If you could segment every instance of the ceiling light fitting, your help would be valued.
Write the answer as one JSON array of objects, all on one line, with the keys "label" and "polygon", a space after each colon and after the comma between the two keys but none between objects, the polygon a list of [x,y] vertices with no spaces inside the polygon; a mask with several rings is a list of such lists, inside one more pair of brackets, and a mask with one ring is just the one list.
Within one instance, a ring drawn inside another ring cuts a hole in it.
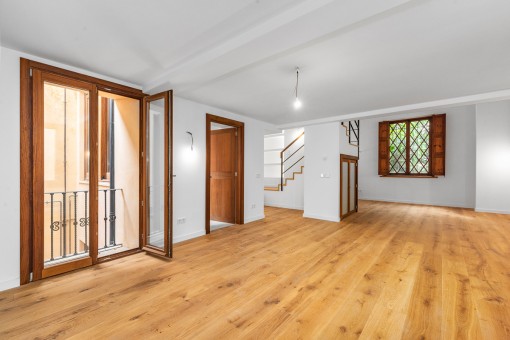
[{"label": "ceiling light fitting", "polygon": [[302,103],[299,98],[298,95],[299,77],[299,67],[297,67],[296,70],[296,78],[295,93],[294,108],[297,110],[301,108],[302,107]]},{"label": "ceiling light fitting", "polygon": [[190,131],[186,131],[186,133],[190,135],[191,139],[191,151],[193,151],[193,147],[194,141],[193,135]]}]

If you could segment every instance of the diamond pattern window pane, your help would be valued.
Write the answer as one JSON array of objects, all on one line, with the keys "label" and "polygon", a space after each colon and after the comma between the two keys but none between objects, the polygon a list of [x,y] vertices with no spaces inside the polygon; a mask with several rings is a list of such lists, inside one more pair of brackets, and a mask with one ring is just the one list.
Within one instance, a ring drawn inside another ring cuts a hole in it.
[{"label": "diamond pattern window pane", "polygon": [[430,171],[430,145],[429,147],[430,138],[429,134],[430,130],[430,119],[424,119],[426,120],[412,121],[410,123],[410,174],[428,174]]},{"label": "diamond pattern window pane", "polygon": [[390,155],[389,159],[390,163],[390,173],[395,174],[406,174],[406,125],[405,121],[400,123],[394,123],[389,125],[390,131],[390,145],[389,147]]}]

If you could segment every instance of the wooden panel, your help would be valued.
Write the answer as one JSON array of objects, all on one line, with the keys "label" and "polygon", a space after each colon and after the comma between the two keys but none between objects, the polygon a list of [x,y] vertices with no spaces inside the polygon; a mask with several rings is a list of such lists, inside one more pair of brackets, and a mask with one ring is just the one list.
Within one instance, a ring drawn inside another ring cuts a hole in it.
[{"label": "wooden panel", "polygon": [[21,58],[20,67],[20,166],[20,262],[20,284],[27,284],[30,280],[30,274],[32,271],[32,187],[33,164],[32,155],[32,81],[30,75],[30,68],[28,60]]},{"label": "wooden panel", "polygon": [[42,278],[42,272],[44,264],[44,166],[44,104],[43,100],[44,92],[44,85],[42,79],[42,72],[38,70],[33,70],[33,114],[32,119],[33,129],[32,133],[33,139],[32,152],[33,162],[32,167],[33,171],[32,184],[32,197],[33,235],[33,261],[33,281],[38,280]]},{"label": "wooden panel", "polygon": [[389,174],[389,122],[379,122],[379,143],[378,148],[379,152],[378,153],[378,173],[381,177]]},{"label": "wooden panel", "polygon": [[445,176],[446,138],[446,114],[432,116],[431,139],[431,171],[434,176]]},{"label": "wooden panel", "polygon": [[49,65],[27,59],[21,58],[21,60],[27,62],[30,68],[39,70],[68,77],[69,78],[86,82],[93,84],[100,88],[102,91],[114,93],[128,97],[140,99],[146,95],[140,90],[127,86],[108,81],[98,78],[82,74],[64,69]]},{"label": "wooden panel", "polygon": [[206,203],[205,225],[206,233],[210,234],[210,209],[211,187],[211,169],[210,164],[211,154],[211,126],[213,122],[234,127],[237,129],[237,140],[236,147],[237,159],[236,164],[238,175],[235,182],[236,187],[235,212],[235,224],[244,224],[244,123],[226,118],[209,114],[206,114],[206,173],[205,177],[206,187],[205,199]]},{"label": "wooden panel", "polygon": [[42,278],[46,278],[52,276],[57,275],[88,266],[92,265],[92,257],[88,257],[83,259],[73,261],[58,265],[44,268],[42,274]]},{"label": "wooden panel", "polygon": [[236,157],[236,128],[211,131],[211,176],[210,187],[211,185],[210,217],[212,220],[230,223],[235,223],[235,184],[236,178],[235,174],[237,166]]}]

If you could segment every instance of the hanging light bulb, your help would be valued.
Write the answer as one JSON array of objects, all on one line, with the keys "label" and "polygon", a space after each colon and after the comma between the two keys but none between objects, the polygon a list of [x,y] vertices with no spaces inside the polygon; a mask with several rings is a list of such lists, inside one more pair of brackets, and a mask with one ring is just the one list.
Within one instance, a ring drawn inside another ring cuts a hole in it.
[{"label": "hanging light bulb", "polygon": [[296,109],[300,109],[302,107],[302,103],[299,99],[299,98],[296,97],[295,101],[294,102],[294,108]]},{"label": "hanging light bulb", "polygon": [[299,67],[297,67],[296,70],[296,77],[295,94],[294,109],[298,110],[299,109],[302,107],[302,103],[299,98],[298,95],[299,76]]}]

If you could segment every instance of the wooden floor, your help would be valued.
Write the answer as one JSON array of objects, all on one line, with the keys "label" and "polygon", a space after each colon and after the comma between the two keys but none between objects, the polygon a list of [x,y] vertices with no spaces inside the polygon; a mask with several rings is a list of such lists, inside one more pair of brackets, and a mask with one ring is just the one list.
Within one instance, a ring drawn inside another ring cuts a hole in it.
[{"label": "wooden floor", "polygon": [[339,223],[302,218],[302,212],[267,207],[265,221],[221,229],[207,236],[179,244],[174,248],[175,258],[171,261],[164,261],[144,254],[140,254],[0,293],[0,338],[64,338],[93,339],[108,338],[127,339],[159,337],[168,339],[279,338],[292,339],[371,338],[440,339],[510,339],[510,217],[472,212],[468,210],[361,201],[360,212]]}]

